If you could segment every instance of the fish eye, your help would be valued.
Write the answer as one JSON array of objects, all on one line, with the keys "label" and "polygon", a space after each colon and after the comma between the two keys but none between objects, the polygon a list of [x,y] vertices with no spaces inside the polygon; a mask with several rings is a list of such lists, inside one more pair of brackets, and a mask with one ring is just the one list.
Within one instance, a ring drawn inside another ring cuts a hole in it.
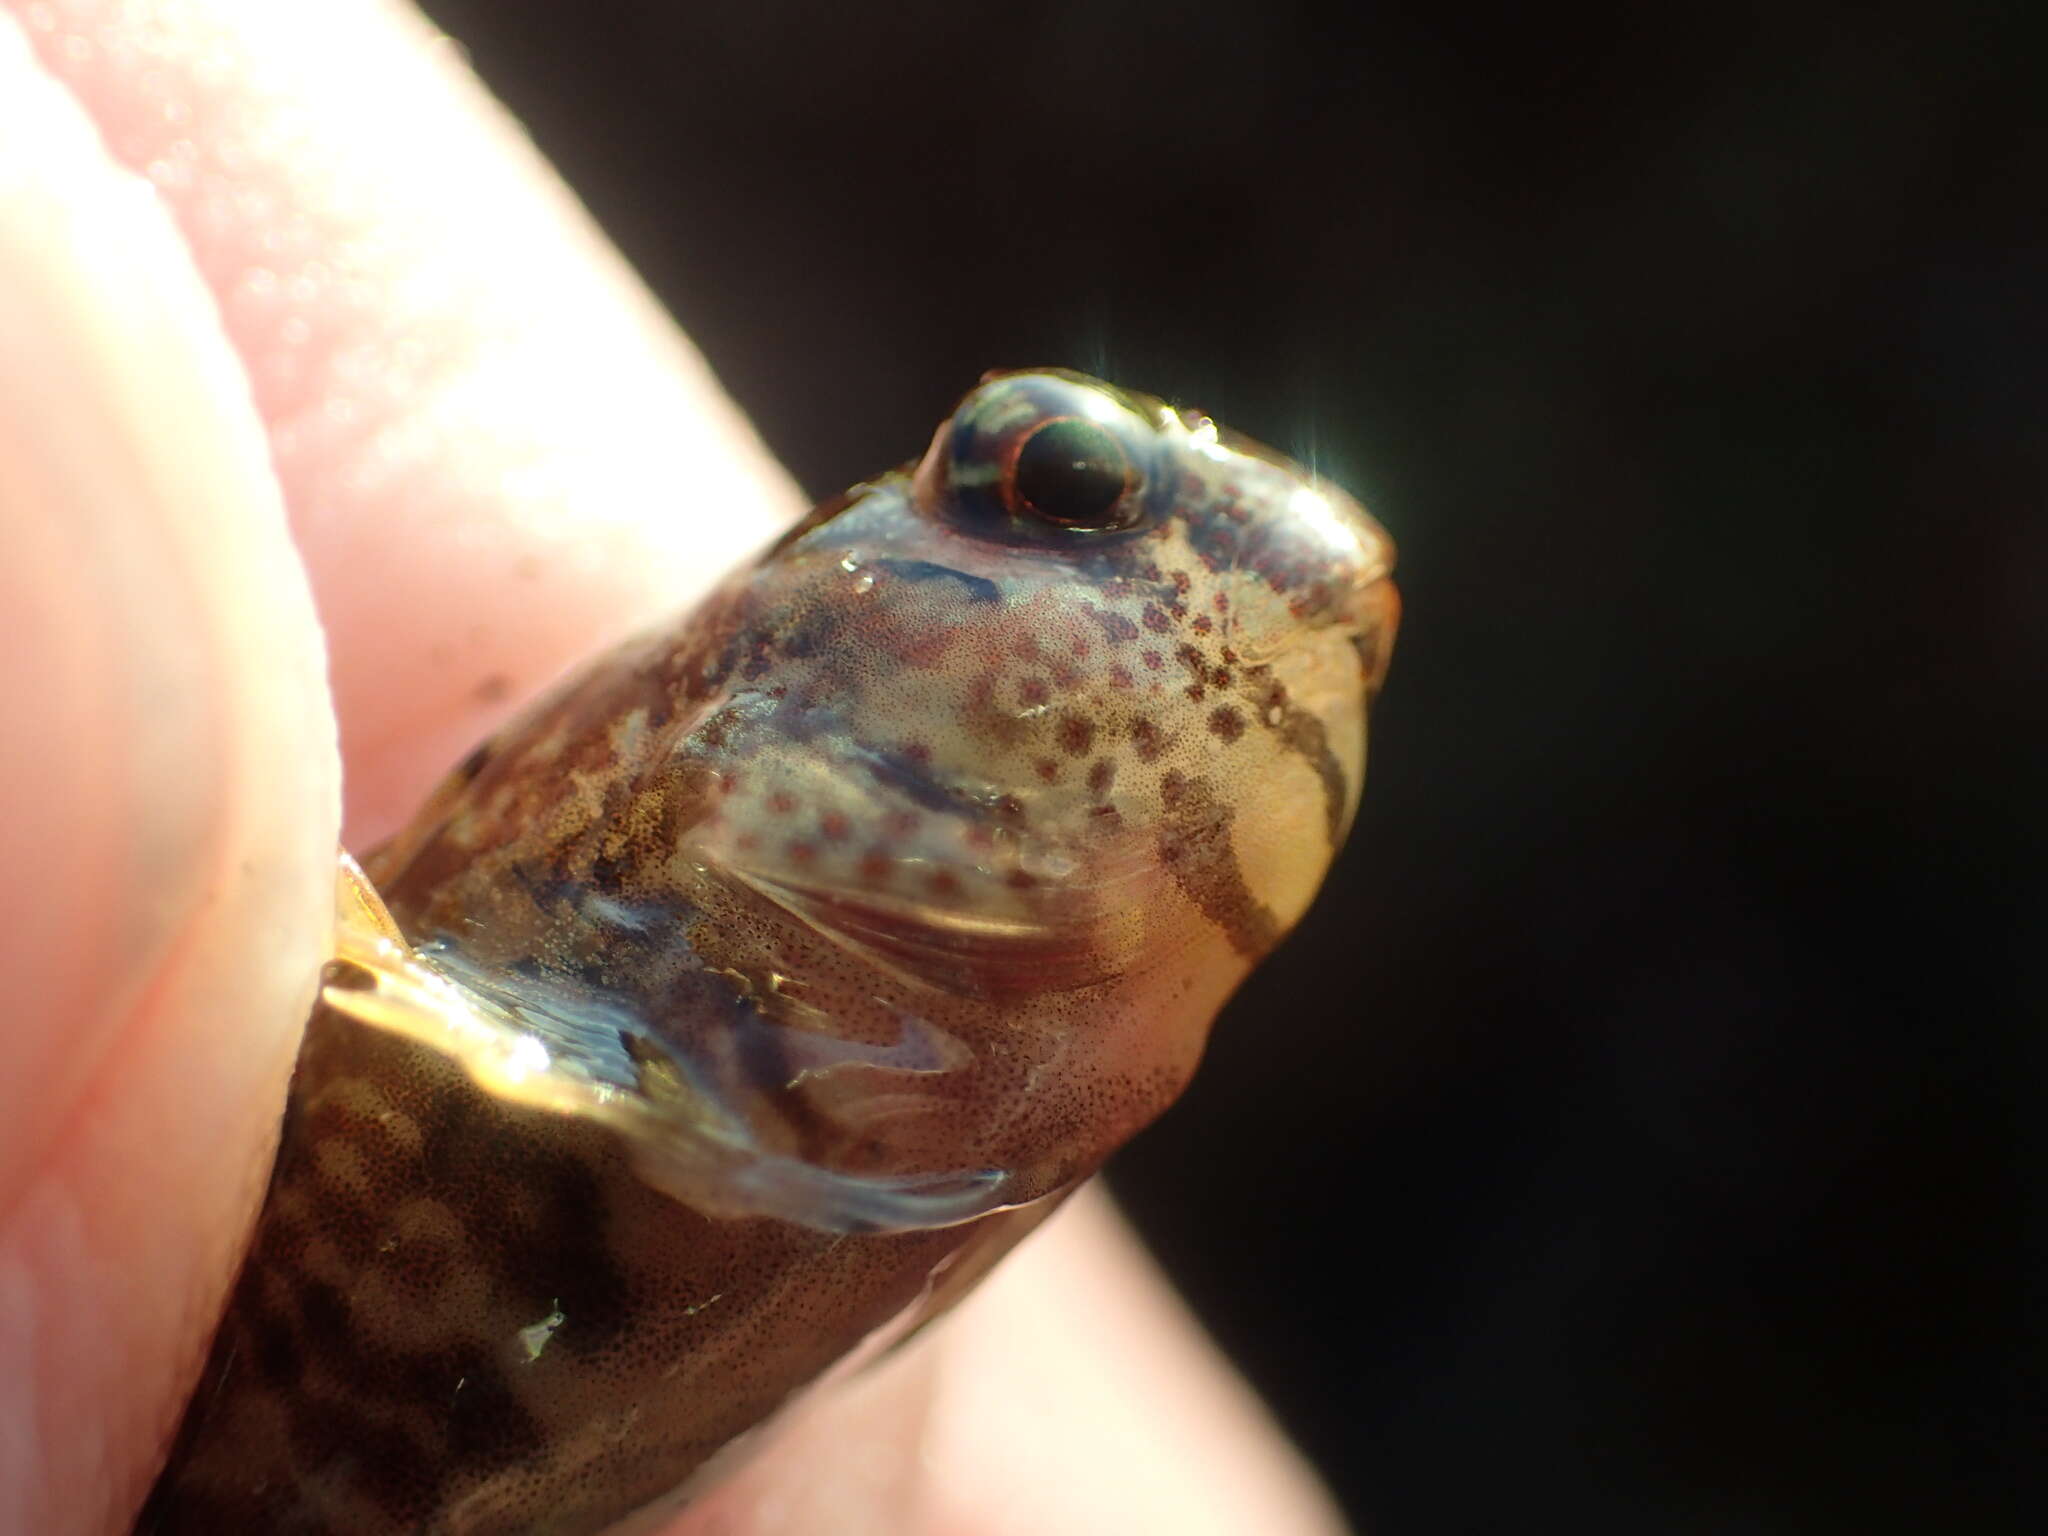
[{"label": "fish eye", "polygon": [[1156,428],[1111,389],[1078,375],[1046,371],[992,376],[965,399],[939,431],[915,478],[921,504],[972,533],[1016,543],[1050,543],[1128,532],[1146,520],[1146,465],[1155,448]]},{"label": "fish eye", "polygon": [[1015,509],[1029,511],[1057,525],[1073,528],[1099,528],[1117,525],[1120,505],[1133,486],[1133,471],[1118,442],[1101,425],[1075,418],[1060,418],[1036,427],[1020,446],[1004,486]]}]

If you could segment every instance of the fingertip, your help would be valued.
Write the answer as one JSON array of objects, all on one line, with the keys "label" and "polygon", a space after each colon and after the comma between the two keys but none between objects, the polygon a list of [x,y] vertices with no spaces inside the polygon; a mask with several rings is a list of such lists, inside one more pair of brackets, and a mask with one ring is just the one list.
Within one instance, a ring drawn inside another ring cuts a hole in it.
[{"label": "fingertip", "polygon": [[405,5],[372,3],[278,6],[274,0],[208,0],[168,8],[150,27],[128,23],[121,0],[69,0],[37,46],[100,125],[116,158],[153,181],[183,232],[244,364],[328,634],[347,775],[349,841],[359,847],[391,830],[446,768],[521,701],[598,647],[687,604],[799,508],[799,497],[702,363],[448,41]]},{"label": "fingertip", "polygon": [[946,1340],[924,1453],[936,1510],[930,1530],[1006,1536],[1057,1530],[1071,1536],[1166,1530],[1178,1536],[1342,1536],[1346,1526],[1306,1462],[1285,1439],[1262,1403],[1218,1351],[1097,1184],[1084,1190],[966,1304]]},{"label": "fingertip", "polygon": [[0,1077],[0,1357],[10,1361],[0,1397],[0,1527],[56,1532],[111,1524],[148,1472],[216,1310],[273,1131],[294,1034],[326,943],[339,794],[320,640],[246,386],[182,244],[147,185],[113,165],[77,104],[40,69],[10,16],[0,15],[0,535],[0,867],[0,975],[7,977],[7,1069]]}]

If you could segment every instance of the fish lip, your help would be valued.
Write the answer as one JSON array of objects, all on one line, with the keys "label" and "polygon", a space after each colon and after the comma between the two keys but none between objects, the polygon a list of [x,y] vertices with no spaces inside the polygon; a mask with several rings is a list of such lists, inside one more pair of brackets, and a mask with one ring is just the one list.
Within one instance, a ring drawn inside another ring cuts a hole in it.
[{"label": "fish lip", "polygon": [[1368,700],[1375,699],[1383,689],[1401,622],[1403,600],[1391,574],[1391,558],[1378,572],[1354,588],[1353,608],[1356,615],[1349,639],[1358,653]]}]

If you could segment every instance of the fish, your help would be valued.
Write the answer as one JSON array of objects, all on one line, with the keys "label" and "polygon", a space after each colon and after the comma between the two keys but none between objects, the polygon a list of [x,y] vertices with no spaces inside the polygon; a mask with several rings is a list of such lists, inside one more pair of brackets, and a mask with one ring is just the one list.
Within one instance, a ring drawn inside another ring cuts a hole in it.
[{"label": "fish", "polygon": [[1388,535],[1349,495],[1202,414],[1061,369],[989,373],[940,424],[924,455],[822,504],[685,614],[598,657],[469,754],[386,846],[338,865],[336,943],[297,1061],[268,1195],[193,1397],[135,1527],[137,1535],[588,1536],[689,1503],[796,1395],[927,1327],[1183,1089],[1222,1002],[1303,915],[1351,826],[1399,613]]}]

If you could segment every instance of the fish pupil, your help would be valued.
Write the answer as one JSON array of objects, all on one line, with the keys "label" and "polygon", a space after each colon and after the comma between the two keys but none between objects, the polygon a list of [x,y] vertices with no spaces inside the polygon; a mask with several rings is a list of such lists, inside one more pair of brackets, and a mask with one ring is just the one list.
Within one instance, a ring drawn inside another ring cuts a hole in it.
[{"label": "fish pupil", "polygon": [[1093,422],[1063,417],[1039,426],[1019,448],[1011,475],[1011,491],[1018,507],[1064,527],[1101,528],[1119,521],[1118,510],[1129,488],[1131,470],[1120,446],[1106,430]]}]

